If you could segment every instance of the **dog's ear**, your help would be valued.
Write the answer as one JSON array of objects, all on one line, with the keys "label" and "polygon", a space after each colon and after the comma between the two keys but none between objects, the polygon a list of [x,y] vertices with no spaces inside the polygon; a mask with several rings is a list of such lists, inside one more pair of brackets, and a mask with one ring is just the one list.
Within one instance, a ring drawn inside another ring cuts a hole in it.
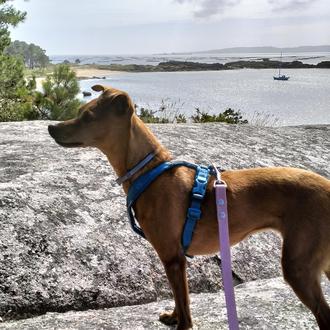
[{"label": "dog's ear", "polygon": [[121,116],[127,114],[134,114],[134,106],[128,94],[120,90],[111,87],[100,85],[95,85],[91,87],[94,91],[103,92],[101,96],[99,97],[100,103],[104,105],[104,109],[112,109],[112,113],[117,114],[115,115]]},{"label": "dog's ear", "polygon": [[133,114],[134,110],[134,108],[131,100],[129,96],[125,93],[119,93],[121,94],[114,95],[111,102],[111,106],[113,109],[114,113],[118,116],[122,116],[126,114]]},{"label": "dog's ear", "polygon": [[95,85],[91,87],[92,89],[93,90],[97,92],[104,92],[107,88],[105,86],[101,85],[97,84],[99,85]]}]

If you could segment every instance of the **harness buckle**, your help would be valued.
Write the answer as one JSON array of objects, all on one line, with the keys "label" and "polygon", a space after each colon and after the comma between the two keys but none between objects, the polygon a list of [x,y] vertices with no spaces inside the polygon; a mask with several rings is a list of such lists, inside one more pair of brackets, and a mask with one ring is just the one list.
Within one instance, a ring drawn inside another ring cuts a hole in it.
[{"label": "harness buckle", "polygon": [[195,199],[199,200],[203,200],[204,196],[204,195],[199,192],[193,192],[192,197]]},{"label": "harness buckle", "polygon": [[207,182],[209,174],[209,170],[208,168],[204,166],[199,166],[201,167],[197,170],[197,174],[195,178],[194,186],[192,190],[192,194],[193,198],[195,198],[199,200],[201,200],[204,198],[207,186]]}]

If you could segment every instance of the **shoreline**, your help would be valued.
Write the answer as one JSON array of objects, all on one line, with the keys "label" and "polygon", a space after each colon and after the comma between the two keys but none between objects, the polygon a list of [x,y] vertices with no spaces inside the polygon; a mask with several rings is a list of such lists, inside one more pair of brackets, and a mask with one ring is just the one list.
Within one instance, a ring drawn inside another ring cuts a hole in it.
[{"label": "shoreline", "polygon": [[85,78],[98,76],[90,73],[97,73],[101,75],[122,72],[178,72],[201,71],[222,71],[244,69],[276,69],[280,68],[285,69],[330,69],[330,61],[322,61],[317,64],[306,64],[300,61],[284,62],[264,59],[261,61],[252,61],[240,60],[223,64],[219,63],[206,63],[186,61],[172,61],[161,62],[156,65],[144,64],[113,64],[115,63],[104,65],[97,64],[71,65],[70,67],[82,76],[86,73]]},{"label": "shoreline", "polygon": [[[70,66],[70,68],[76,73],[76,77],[80,82],[80,80],[97,79],[105,79],[112,75],[117,74],[123,72],[106,69],[99,69],[95,67],[93,66],[95,65],[88,65],[88,67],[86,66],[81,66],[81,68],[76,66]],[[43,81],[45,80],[47,75],[42,75],[44,76],[36,77],[36,85],[38,90],[41,89]]]},{"label": "shoreline", "polygon": [[74,66],[70,66],[70,67],[76,74],[78,80],[95,79],[104,79],[109,76],[112,75],[117,74],[122,72],[108,69],[102,69],[98,68],[93,65],[88,65],[88,67],[86,66],[80,66],[82,67]]},{"label": "shoreline", "polygon": [[[99,79],[106,79],[110,76],[122,73],[144,73],[148,72],[152,73],[161,72],[192,72],[215,71],[222,71],[246,69],[254,69],[258,70],[271,69],[278,69],[280,65],[282,69],[330,69],[330,61],[324,61],[315,65],[309,64],[305,64],[299,61],[287,62],[283,62],[267,60],[261,61],[242,61],[230,62],[225,64],[215,63],[210,64],[197,62],[173,61],[162,62],[156,65],[120,64],[99,65],[97,64],[87,64],[81,65],[69,64],[71,70],[75,72],[78,80]],[[47,74],[45,74],[36,78],[37,84],[37,88],[41,87],[42,82],[44,81]]]}]

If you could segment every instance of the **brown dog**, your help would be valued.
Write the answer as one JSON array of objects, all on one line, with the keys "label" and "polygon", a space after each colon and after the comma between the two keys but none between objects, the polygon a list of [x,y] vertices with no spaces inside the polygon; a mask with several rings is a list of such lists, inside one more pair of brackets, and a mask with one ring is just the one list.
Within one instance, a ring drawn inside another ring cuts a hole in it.
[{"label": "brown dog", "polygon": [[[320,276],[323,271],[330,280],[330,181],[316,174],[303,170],[291,168],[259,168],[223,172],[223,178],[228,186],[228,201],[231,244],[236,244],[252,233],[267,229],[279,230],[283,238],[283,248],[282,263],[284,277],[304,304],[314,313],[320,329],[330,330],[330,309],[325,300],[320,287]],[[123,175],[152,151],[157,151],[156,157],[130,180],[122,184],[126,193],[133,179],[160,163],[171,159],[169,152],[157,140],[135,113],[133,104],[126,92],[97,85],[92,89],[103,92],[100,97],[82,106],[76,119],[49,126],[49,132],[58,144],[64,147],[96,147],[106,155],[118,176]],[[157,252],[163,264],[175,298],[175,308],[172,313],[160,315],[160,320],[168,325],[178,323],[177,329],[187,329],[192,327],[186,275],[186,261],[181,244],[181,238],[195,173],[194,170],[183,167],[176,167],[162,174],[142,195],[136,203],[135,212],[140,225],[149,241]],[[201,255],[219,252],[218,234],[213,184],[214,178],[210,178],[205,199],[202,205],[202,217],[195,230],[192,242],[187,252],[190,255]]]}]

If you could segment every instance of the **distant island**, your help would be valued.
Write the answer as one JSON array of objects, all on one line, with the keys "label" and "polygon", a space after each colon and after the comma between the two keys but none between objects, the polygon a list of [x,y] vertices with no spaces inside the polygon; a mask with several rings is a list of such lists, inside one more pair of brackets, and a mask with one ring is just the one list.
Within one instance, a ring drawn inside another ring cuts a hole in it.
[{"label": "distant island", "polygon": [[314,53],[323,52],[330,52],[330,45],[321,45],[317,46],[308,46],[286,47],[282,48],[270,46],[252,47],[236,47],[228,48],[216,49],[201,51],[181,52],[177,52],[157,54],[158,55],[177,55],[198,54],[219,54],[242,53],[257,53],[276,54],[276,53],[280,54],[281,52],[286,53],[301,53],[316,52]]},{"label": "distant island", "polygon": [[134,72],[165,72],[188,71],[215,71],[226,70],[243,69],[247,68],[252,69],[277,69],[280,65],[281,68],[290,69],[310,68],[329,69],[330,67],[330,61],[323,61],[317,64],[307,64],[300,61],[284,62],[266,59],[255,61],[240,60],[223,64],[219,63],[204,63],[185,61],[173,61],[162,62],[156,65],[123,64],[95,65],[97,64],[78,65],[82,69],[86,68],[100,70]]}]

